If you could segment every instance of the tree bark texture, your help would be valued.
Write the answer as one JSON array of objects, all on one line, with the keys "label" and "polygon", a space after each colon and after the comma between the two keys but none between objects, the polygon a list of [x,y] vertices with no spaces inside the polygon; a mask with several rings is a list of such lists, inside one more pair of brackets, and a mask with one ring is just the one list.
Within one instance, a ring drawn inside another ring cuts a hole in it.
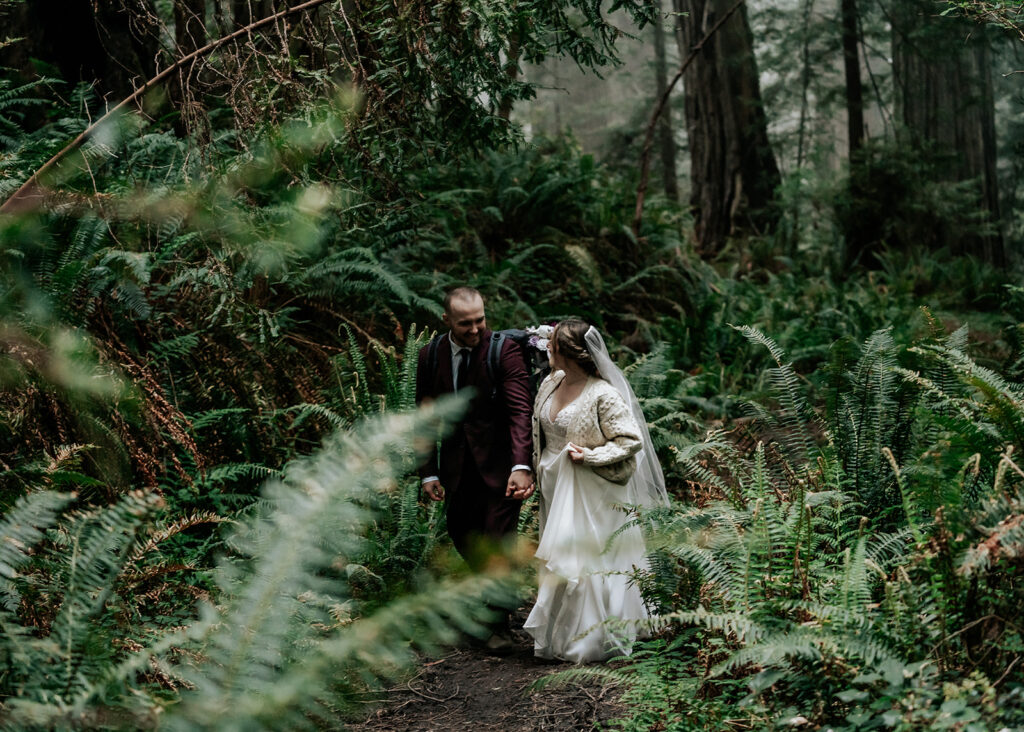
[{"label": "tree bark texture", "polygon": [[[767,136],[767,122],[762,103],[752,35],[744,6],[727,20],[702,49],[684,75],[686,121],[691,159],[691,205],[695,213],[697,245],[703,255],[712,255],[722,247],[728,237],[747,231],[764,231],[776,222],[775,192],[782,179]],[[733,4],[725,0],[675,0],[683,55],[706,35],[720,14],[726,13]]]},{"label": "tree bark texture", "polygon": [[[679,201],[678,178],[676,163],[676,149],[670,104],[666,104],[658,120],[658,130],[660,157],[664,190],[667,197],[674,202]],[[655,58],[656,98],[660,98],[665,94],[668,84],[663,5],[662,0],[657,0],[656,6],[657,14],[653,27]]]},{"label": "tree bark texture", "polygon": [[893,51],[897,117],[903,125],[911,143],[928,152],[947,156],[949,162],[944,167],[949,181],[978,181],[978,205],[986,210],[997,231],[988,236],[960,238],[952,242],[953,253],[970,253],[998,266],[1005,263],[1004,243],[998,231],[999,214],[993,88],[988,42],[981,28],[951,18],[937,17],[935,5],[919,0],[902,0],[893,19]]}]

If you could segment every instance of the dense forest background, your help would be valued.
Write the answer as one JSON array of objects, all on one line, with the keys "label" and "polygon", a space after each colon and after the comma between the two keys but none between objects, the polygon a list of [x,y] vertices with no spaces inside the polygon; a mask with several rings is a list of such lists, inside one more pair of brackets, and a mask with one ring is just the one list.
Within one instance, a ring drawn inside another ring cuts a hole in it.
[{"label": "dense forest background", "polygon": [[[1019,625],[1024,548],[1024,290],[1021,286],[1024,25],[1019,4],[973,0],[625,0],[606,7],[584,0],[72,0],[0,0],[0,243],[0,726],[13,729],[96,728],[266,729],[341,727],[365,712],[367,695],[485,620],[486,605],[530,584],[529,560],[498,575],[471,576],[444,542],[443,514],[419,500],[416,454],[460,414],[459,402],[413,410],[414,355],[440,323],[440,301],[448,287],[469,283],[486,293],[491,327],[521,327],[577,314],[602,327],[642,401],[675,499],[672,508],[636,516],[647,533],[652,568],[635,576],[661,621],[634,661],[561,674],[614,681],[625,710],[615,729],[1013,729],[1024,725],[1024,632]],[[536,530],[532,503],[522,524],[524,538]]]}]

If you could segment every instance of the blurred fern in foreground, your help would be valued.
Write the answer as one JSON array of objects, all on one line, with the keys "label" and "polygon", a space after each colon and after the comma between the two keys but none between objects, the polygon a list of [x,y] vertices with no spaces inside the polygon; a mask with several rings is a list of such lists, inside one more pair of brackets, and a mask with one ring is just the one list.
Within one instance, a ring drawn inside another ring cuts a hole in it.
[{"label": "blurred fern in foreground", "polygon": [[[365,550],[366,530],[422,450],[463,408],[454,400],[425,412],[387,415],[331,439],[315,457],[291,464],[283,478],[268,483],[258,512],[239,524],[229,542],[235,554],[222,558],[215,574],[219,588],[215,603],[201,602],[198,619],[147,644],[119,640],[126,631],[105,611],[113,601],[115,585],[165,532],[147,530],[153,500],[133,495],[114,506],[61,520],[57,514],[72,498],[50,493],[28,495],[0,524],[0,555],[5,601],[0,611],[4,632],[0,653],[14,673],[4,674],[1,720],[6,727],[20,729],[94,725],[105,719],[115,726],[164,728],[221,730],[303,728],[339,722],[333,715],[356,702],[355,691],[399,673],[420,652],[430,652],[464,632],[477,632],[487,617],[486,601],[506,601],[514,585],[510,578],[478,577],[441,583],[393,601],[367,614],[348,589],[356,559]],[[52,596],[55,610],[46,634],[38,637],[19,617],[18,604],[30,596]],[[153,681],[159,679],[181,692],[178,702],[164,710]],[[18,569],[32,563],[36,573],[19,574]]]}]

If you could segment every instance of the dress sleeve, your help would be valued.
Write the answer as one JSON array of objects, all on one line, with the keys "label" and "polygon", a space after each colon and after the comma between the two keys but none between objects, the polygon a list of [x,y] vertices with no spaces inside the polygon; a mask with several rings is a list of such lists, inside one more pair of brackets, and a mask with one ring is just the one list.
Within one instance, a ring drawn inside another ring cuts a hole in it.
[{"label": "dress sleeve", "polygon": [[617,392],[609,391],[600,395],[597,400],[598,423],[601,431],[607,442],[597,448],[582,448],[584,464],[593,467],[603,466],[621,461],[639,452],[642,447],[642,442],[638,428],[626,403]]}]

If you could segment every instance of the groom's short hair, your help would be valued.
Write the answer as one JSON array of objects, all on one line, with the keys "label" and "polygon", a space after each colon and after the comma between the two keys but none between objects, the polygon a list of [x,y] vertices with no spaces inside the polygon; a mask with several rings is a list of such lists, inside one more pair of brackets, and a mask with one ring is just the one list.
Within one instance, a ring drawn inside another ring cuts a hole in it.
[{"label": "groom's short hair", "polygon": [[478,297],[483,300],[482,294],[476,288],[465,286],[460,286],[449,291],[445,296],[443,302],[443,306],[446,313],[451,313],[451,302],[456,299],[463,300],[468,300]]}]

